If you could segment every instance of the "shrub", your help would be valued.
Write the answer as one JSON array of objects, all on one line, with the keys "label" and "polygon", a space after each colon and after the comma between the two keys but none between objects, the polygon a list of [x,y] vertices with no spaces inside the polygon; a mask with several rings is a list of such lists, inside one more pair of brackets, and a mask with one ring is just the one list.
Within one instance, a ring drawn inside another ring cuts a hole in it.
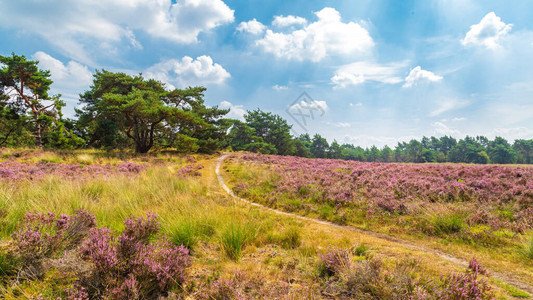
[{"label": "shrub", "polygon": [[494,296],[488,283],[486,278],[479,278],[479,275],[483,275],[487,272],[474,258],[469,264],[467,271],[463,274],[452,274],[444,278],[441,284],[440,291],[437,292],[437,298],[442,299],[466,300],[469,299],[494,299]]},{"label": "shrub", "polygon": [[190,266],[191,260],[189,256],[189,251],[182,246],[177,247],[167,240],[160,243],[150,243],[151,238],[159,231],[159,224],[155,215],[149,213],[146,218],[129,219],[125,221],[125,229],[118,238],[114,237],[108,228],[91,229],[89,237],[81,247],[82,257],[94,264],[95,272],[80,280],[76,289],[81,291],[81,287],[91,298],[102,296],[114,299],[136,299],[155,298],[166,295],[170,289],[181,286],[186,280],[186,268]]},{"label": "shrub", "polygon": [[320,276],[330,276],[338,274],[344,270],[350,267],[352,259],[351,254],[348,250],[332,247],[330,247],[326,253],[320,255],[321,262],[319,266],[319,272]]}]

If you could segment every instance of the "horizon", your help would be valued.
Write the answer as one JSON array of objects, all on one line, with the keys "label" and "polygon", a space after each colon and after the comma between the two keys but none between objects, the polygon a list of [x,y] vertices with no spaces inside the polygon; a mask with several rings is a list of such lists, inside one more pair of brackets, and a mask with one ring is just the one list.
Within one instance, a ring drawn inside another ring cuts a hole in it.
[{"label": "horizon", "polygon": [[[248,2],[211,0],[160,1],[157,6],[150,1],[138,0],[134,5],[118,2],[107,2],[99,7],[80,1],[63,5],[57,1],[43,3],[34,1],[0,3],[0,54],[7,55],[12,52],[40,61],[39,68],[51,70],[53,82],[51,93],[64,95],[66,116],[73,117],[73,109],[79,104],[77,95],[88,89],[96,68],[154,78],[176,88],[199,85],[206,87],[206,104],[231,109],[227,117],[240,119],[247,110],[259,109],[277,114],[293,125],[294,133],[320,134],[330,142],[334,140],[367,148],[373,145],[382,148],[425,136],[451,136],[458,139],[467,136],[503,137],[511,142],[517,139],[532,139],[533,87],[533,3],[518,0],[511,5],[498,1],[412,1],[399,3],[388,1],[297,1],[288,3],[269,1]],[[303,110],[314,117],[295,116]],[[165,13],[166,21],[156,18]]]}]

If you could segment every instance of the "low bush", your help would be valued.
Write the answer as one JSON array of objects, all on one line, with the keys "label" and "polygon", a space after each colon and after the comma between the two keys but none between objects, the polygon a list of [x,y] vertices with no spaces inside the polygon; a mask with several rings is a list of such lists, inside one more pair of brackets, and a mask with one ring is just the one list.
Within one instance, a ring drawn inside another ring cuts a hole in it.
[{"label": "low bush", "polygon": [[88,238],[81,247],[82,257],[94,265],[94,272],[88,276],[81,279],[71,293],[74,298],[79,294],[87,294],[89,298],[100,297],[109,297],[114,299],[147,298],[155,298],[166,295],[171,289],[182,286],[186,281],[186,269],[191,263],[188,250],[182,246],[178,247],[166,240],[159,243],[151,243],[150,241],[159,230],[159,224],[155,215],[149,213],[146,218],[129,219],[125,221],[125,229],[118,238],[114,237],[108,228],[96,228],[91,230]]}]

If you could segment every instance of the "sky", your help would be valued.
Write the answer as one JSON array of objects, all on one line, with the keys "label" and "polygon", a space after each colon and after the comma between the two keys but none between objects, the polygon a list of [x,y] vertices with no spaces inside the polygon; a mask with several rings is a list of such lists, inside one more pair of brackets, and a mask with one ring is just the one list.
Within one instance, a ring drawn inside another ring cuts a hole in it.
[{"label": "sky", "polygon": [[72,117],[78,104],[78,95],[90,87],[94,71],[103,69],[162,80],[169,89],[200,85],[206,87],[205,104],[230,109],[229,117],[242,119],[247,110],[259,109],[280,115],[293,125],[293,135],[318,133],[332,141],[363,146],[382,146],[425,136],[501,136],[510,140],[533,137],[533,2],[526,0],[501,1],[485,0],[389,0],[304,1],[254,0],[1,0],[0,5],[0,55],[9,55],[13,52],[39,62],[39,67],[52,71],[52,94],[60,94],[66,102],[65,115]]}]

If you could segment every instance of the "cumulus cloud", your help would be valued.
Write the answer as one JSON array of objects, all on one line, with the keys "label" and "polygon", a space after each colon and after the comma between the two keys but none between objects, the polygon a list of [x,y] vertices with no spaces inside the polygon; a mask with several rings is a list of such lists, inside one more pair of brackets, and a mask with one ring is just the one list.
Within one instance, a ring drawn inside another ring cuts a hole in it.
[{"label": "cumulus cloud", "polygon": [[25,1],[0,1],[0,27],[12,28],[39,35],[71,57],[79,61],[86,62],[91,61],[87,51],[100,45],[107,46],[111,43],[116,43],[126,39],[134,48],[142,47],[135,37],[135,31],[141,31],[153,37],[165,39],[180,43],[195,43],[199,34],[212,29],[223,24],[234,22],[234,12],[221,0],[182,0],[175,2],[171,0],[135,0],[99,1],[85,0],[71,1],[67,4],[60,0],[43,1],[39,0],[27,0]]},{"label": "cumulus cloud", "polygon": [[439,81],[443,79],[443,77],[435,74],[433,72],[421,69],[421,68],[422,67],[418,66],[411,70],[409,74],[405,79],[405,84],[402,86],[407,88],[415,85],[419,82],[435,82]]},{"label": "cumulus cloud", "polygon": [[264,32],[266,28],[266,26],[261,23],[254,18],[254,19],[247,22],[241,22],[237,28],[238,31],[243,32],[247,32],[255,35],[260,34]]},{"label": "cumulus cloud", "polygon": [[211,57],[203,55],[194,59],[188,56],[183,57],[181,60],[175,59],[170,59],[157,64],[147,69],[145,73],[146,77],[156,79],[169,84],[171,89],[175,83],[180,87],[192,86],[197,85],[222,84],[231,76],[221,65],[214,63]]},{"label": "cumulus cloud", "polygon": [[400,70],[406,65],[402,63],[384,64],[378,64],[367,62],[358,62],[342,66],[336,70],[335,75],[331,78],[331,82],[334,84],[335,88],[344,88],[348,86],[361,84],[367,81],[373,81],[390,84],[394,84],[402,82],[402,78],[398,76]]},{"label": "cumulus cloud", "polygon": [[51,73],[51,77],[55,84],[64,88],[88,87],[92,82],[92,74],[86,66],[74,61],[70,61],[66,64],[44,52],[39,51],[32,55],[32,59],[39,61],[39,69],[49,70]]},{"label": "cumulus cloud", "polygon": [[[325,8],[315,13],[318,20],[306,26],[302,29],[292,31],[287,33],[279,32],[275,32],[270,29],[267,30],[265,36],[261,39],[256,41],[256,45],[262,48],[265,52],[274,54],[275,56],[289,59],[302,60],[310,60],[316,63],[329,55],[336,54],[344,55],[353,54],[361,54],[368,53],[370,49],[375,45],[367,30],[357,23],[353,22],[343,23],[339,12],[333,8]],[[286,19],[281,19],[276,23],[288,23]]]},{"label": "cumulus cloud", "polygon": [[275,16],[273,21],[272,24],[273,26],[282,27],[287,27],[297,25],[302,25],[302,26],[307,24],[307,20],[305,18],[291,15],[287,16],[283,16],[279,15],[281,16]]},{"label": "cumulus cloud", "polygon": [[434,130],[434,132],[436,135],[440,135],[457,136],[461,135],[461,132],[459,130],[453,129],[441,122],[435,122],[431,124]]},{"label": "cumulus cloud", "polygon": [[230,111],[225,117],[239,120],[244,121],[244,115],[246,114],[246,110],[244,109],[243,105],[235,105],[228,101],[223,101],[219,104],[219,108],[224,109],[230,109]]},{"label": "cumulus cloud", "polygon": [[499,45],[498,41],[502,37],[506,36],[511,29],[513,24],[505,24],[493,11],[484,16],[480,23],[472,25],[464,38],[461,42],[465,46],[469,45],[484,46],[491,49],[497,48]]}]

